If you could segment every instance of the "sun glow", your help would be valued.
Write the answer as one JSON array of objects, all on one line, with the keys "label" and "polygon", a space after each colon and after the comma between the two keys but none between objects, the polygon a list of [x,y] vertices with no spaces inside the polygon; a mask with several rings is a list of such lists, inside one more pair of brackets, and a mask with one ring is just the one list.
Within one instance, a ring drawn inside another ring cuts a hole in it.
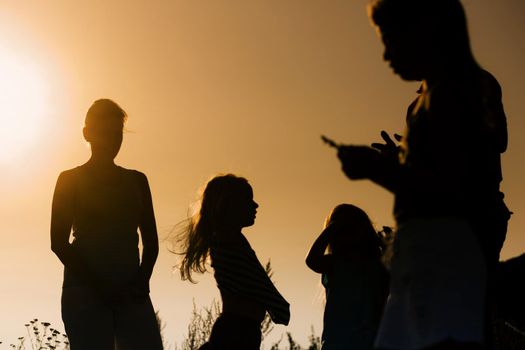
[{"label": "sun glow", "polygon": [[42,77],[42,71],[37,63],[26,57],[0,48],[0,165],[25,156],[24,153],[34,146],[43,127],[46,114],[46,100],[47,88]]}]

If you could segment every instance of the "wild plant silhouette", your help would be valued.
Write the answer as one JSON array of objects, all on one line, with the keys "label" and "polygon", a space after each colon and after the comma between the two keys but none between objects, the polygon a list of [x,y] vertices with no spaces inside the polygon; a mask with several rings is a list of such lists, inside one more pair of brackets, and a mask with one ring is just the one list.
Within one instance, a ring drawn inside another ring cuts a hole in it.
[{"label": "wild plant silhouette", "polygon": [[70,348],[67,335],[51,327],[51,323],[40,321],[36,318],[25,324],[27,335],[18,338],[16,344],[10,344],[10,348],[14,350],[69,350]]},{"label": "wild plant silhouette", "polygon": [[[214,299],[210,305],[198,309],[194,301],[191,319],[187,327],[187,332],[182,342],[174,347],[174,350],[198,350],[202,345],[208,341],[214,323],[216,319],[220,314],[220,302]],[[312,327],[309,343],[307,347],[301,347],[293,338],[292,334],[288,332],[277,341],[270,345],[269,350],[321,350],[321,342],[320,337],[316,336]],[[273,331],[273,326],[268,315],[263,322],[261,329],[263,340]]]}]

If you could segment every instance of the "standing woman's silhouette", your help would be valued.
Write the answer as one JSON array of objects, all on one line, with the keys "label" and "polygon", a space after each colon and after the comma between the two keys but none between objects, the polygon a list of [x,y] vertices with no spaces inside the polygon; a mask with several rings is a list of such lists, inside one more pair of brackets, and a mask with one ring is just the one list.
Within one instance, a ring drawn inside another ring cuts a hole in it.
[{"label": "standing woman's silhouette", "polygon": [[340,148],[339,154],[345,173],[352,179],[368,178],[396,194],[394,212],[398,226],[392,263],[390,293],[376,342],[376,347],[388,349],[479,349],[485,342],[487,275],[495,266],[504,237],[509,214],[499,188],[502,178],[500,157],[507,145],[506,121],[501,102],[501,91],[496,79],[478,65],[471,51],[464,9],[459,0],[373,0],[369,8],[371,19],[377,27],[384,46],[384,58],[403,80],[422,82],[421,95],[409,108],[407,126],[398,158],[386,157],[378,151],[365,146],[346,146]]},{"label": "standing woman's silhouette", "polygon": [[180,269],[182,278],[192,280],[192,272],[205,273],[208,259],[210,256],[216,282],[221,294],[223,310],[213,327],[209,341],[201,349],[229,350],[234,349],[259,350],[261,342],[261,324],[267,311],[275,323],[288,324],[290,316],[289,304],[276,289],[241,230],[254,224],[258,205],[253,199],[253,190],[246,179],[229,174],[215,177],[208,182],[202,195],[200,210],[189,222],[182,235],[184,255]]},{"label": "standing woman's silhouette", "polygon": [[381,260],[381,245],[380,240],[368,216],[362,209],[350,204],[340,204],[334,208],[326,220],[324,229],[313,244],[306,259],[307,266],[315,272],[322,274],[322,283],[326,291],[326,302],[323,321],[322,350],[372,350],[375,338],[388,292],[388,276]]},{"label": "standing woman's silhouette", "polygon": [[[91,157],[87,163],[73,169],[62,172],[58,178],[53,199],[51,225],[51,248],[65,266],[62,294],[62,317],[72,350],[111,350],[116,348],[126,350],[162,349],[162,342],[156,316],[149,297],[149,282],[158,253],[158,239],[149,185],[146,176],[142,173],[117,166],[113,161],[120,149],[123,138],[123,128],[127,115],[121,107],[110,99],[101,99],[94,102],[87,112],[83,131],[84,137],[91,147]],[[142,241],[143,249],[140,257],[138,229]],[[70,244],[71,231],[73,238]]]}]

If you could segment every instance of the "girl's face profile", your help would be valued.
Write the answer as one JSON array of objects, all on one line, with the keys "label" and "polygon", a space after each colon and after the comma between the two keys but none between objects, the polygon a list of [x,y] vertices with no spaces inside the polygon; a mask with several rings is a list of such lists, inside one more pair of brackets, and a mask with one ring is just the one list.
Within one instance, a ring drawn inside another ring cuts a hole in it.
[{"label": "girl's face profile", "polygon": [[255,221],[258,205],[253,199],[253,189],[248,185],[240,191],[237,199],[235,202],[233,210],[235,211],[234,215],[238,220],[238,224],[242,227],[248,227],[253,225]]}]

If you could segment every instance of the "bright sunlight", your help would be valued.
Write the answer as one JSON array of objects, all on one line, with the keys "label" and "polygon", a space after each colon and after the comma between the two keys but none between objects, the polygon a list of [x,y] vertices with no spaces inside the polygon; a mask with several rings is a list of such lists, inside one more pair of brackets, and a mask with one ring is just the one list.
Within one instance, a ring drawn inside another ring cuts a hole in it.
[{"label": "bright sunlight", "polygon": [[35,145],[44,122],[46,107],[45,103],[47,90],[37,63],[32,61],[31,58],[0,48],[0,164],[8,163],[12,160],[28,156],[24,153]]}]

